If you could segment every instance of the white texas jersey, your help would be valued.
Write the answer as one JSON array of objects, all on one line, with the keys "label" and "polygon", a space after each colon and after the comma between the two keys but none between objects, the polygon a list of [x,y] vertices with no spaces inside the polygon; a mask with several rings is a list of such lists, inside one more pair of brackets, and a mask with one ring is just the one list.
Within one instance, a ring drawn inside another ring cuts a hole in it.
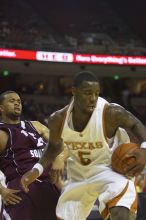
[{"label": "white texas jersey", "polygon": [[87,125],[82,132],[78,132],[70,128],[69,123],[73,103],[71,103],[67,112],[62,133],[62,137],[69,150],[69,154],[68,163],[69,167],[74,166],[75,166],[77,170],[77,165],[79,169],[84,169],[84,172],[88,166],[88,168],[97,164],[100,165],[98,164],[110,165],[111,161],[111,157],[113,150],[113,145],[115,149],[120,143],[119,137],[121,139],[121,143],[124,142],[129,142],[129,138],[127,134],[124,129],[118,129],[114,138],[113,139],[112,147],[110,147],[107,138],[105,137],[104,128],[104,112],[105,108],[108,104],[108,102],[102,98],[100,97],[99,96],[96,107]]},{"label": "white texas jersey", "polygon": [[[109,140],[105,137],[104,130],[104,111],[106,107],[109,103],[105,100],[101,98],[98,98],[97,105],[85,129],[81,132],[74,131],[72,120],[72,110],[73,102],[71,103],[67,112],[62,133],[62,137],[64,141],[68,147],[70,155],[67,161],[67,179],[62,190],[62,193],[59,199],[58,204],[56,210],[57,218],[67,220],[85,220],[91,211],[92,208],[98,197],[99,203],[99,207],[100,213],[102,213],[105,220],[108,215],[109,208],[113,206],[123,206],[131,210],[135,207],[137,207],[133,205],[136,203],[136,195],[134,183],[125,176],[117,173],[112,170],[110,165],[111,161],[111,156],[113,151],[118,145],[122,143],[126,143],[130,141],[128,136],[125,130],[121,128],[117,129],[116,133],[113,138]],[[133,209],[133,213],[137,210]]]}]

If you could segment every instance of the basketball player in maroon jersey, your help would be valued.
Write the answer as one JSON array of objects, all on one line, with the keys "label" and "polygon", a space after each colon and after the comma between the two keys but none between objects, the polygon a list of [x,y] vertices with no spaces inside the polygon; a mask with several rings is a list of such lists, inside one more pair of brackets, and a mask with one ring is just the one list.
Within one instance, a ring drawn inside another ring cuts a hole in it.
[{"label": "basketball player in maroon jersey", "polygon": [[12,91],[8,91],[0,94],[0,111],[1,115],[0,130],[0,167],[1,171],[5,174],[6,179],[7,189],[0,184],[0,193],[2,197],[5,204],[4,211],[5,216],[10,217],[7,219],[16,220],[49,220],[56,220],[56,216],[55,211],[56,206],[60,193],[57,187],[49,181],[48,175],[50,168],[48,166],[41,176],[32,184],[28,193],[23,192],[20,185],[20,180],[23,174],[32,168],[39,160],[45,147],[49,137],[49,129],[37,121],[21,121],[20,119],[22,108],[21,100],[19,96],[16,92]]}]

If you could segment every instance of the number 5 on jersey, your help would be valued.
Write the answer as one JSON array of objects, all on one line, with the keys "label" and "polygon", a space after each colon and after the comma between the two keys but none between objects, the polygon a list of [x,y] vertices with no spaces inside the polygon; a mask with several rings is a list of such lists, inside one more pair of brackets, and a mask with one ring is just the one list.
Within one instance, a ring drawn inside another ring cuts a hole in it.
[{"label": "number 5 on jersey", "polygon": [[91,152],[87,151],[80,151],[79,150],[78,155],[80,159],[81,164],[84,165],[89,165],[91,162],[91,158],[90,160],[88,156],[90,156]]}]

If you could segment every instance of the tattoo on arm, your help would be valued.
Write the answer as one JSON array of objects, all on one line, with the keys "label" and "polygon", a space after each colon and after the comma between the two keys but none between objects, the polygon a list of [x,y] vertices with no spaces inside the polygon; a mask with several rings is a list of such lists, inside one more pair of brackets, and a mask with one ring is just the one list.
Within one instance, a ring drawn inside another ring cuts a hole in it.
[{"label": "tattoo on arm", "polygon": [[144,126],[141,121],[137,118],[130,112],[125,109],[121,106],[114,104],[110,104],[110,105],[107,112],[106,116],[108,124],[107,128],[108,131],[111,130],[113,131],[113,135],[119,126],[125,129],[130,129],[132,132],[141,142],[146,140],[146,130]]}]

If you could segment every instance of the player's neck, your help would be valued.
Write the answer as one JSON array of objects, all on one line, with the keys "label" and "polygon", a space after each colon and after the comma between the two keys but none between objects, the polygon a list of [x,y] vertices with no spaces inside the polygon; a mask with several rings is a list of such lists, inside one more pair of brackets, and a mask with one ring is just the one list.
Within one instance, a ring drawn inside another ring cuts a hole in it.
[{"label": "player's neck", "polygon": [[20,123],[20,118],[12,119],[5,117],[3,117],[1,121],[2,122],[8,124],[16,124]]},{"label": "player's neck", "polygon": [[81,131],[85,128],[88,123],[88,122],[90,119],[92,114],[86,114],[82,112],[81,113],[78,109],[77,111],[74,109],[73,108],[72,115],[72,119],[73,125],[75,130],[80,131]]},{"label": "player's neck", "polygon": [[86,112],[79,108],[75,106],[74,106],[72,110],[73,117],[77,120],[78,120],[81,121],[79,120],[85,121],[83,120],[88,121],[89,120],[93,112]]}]

